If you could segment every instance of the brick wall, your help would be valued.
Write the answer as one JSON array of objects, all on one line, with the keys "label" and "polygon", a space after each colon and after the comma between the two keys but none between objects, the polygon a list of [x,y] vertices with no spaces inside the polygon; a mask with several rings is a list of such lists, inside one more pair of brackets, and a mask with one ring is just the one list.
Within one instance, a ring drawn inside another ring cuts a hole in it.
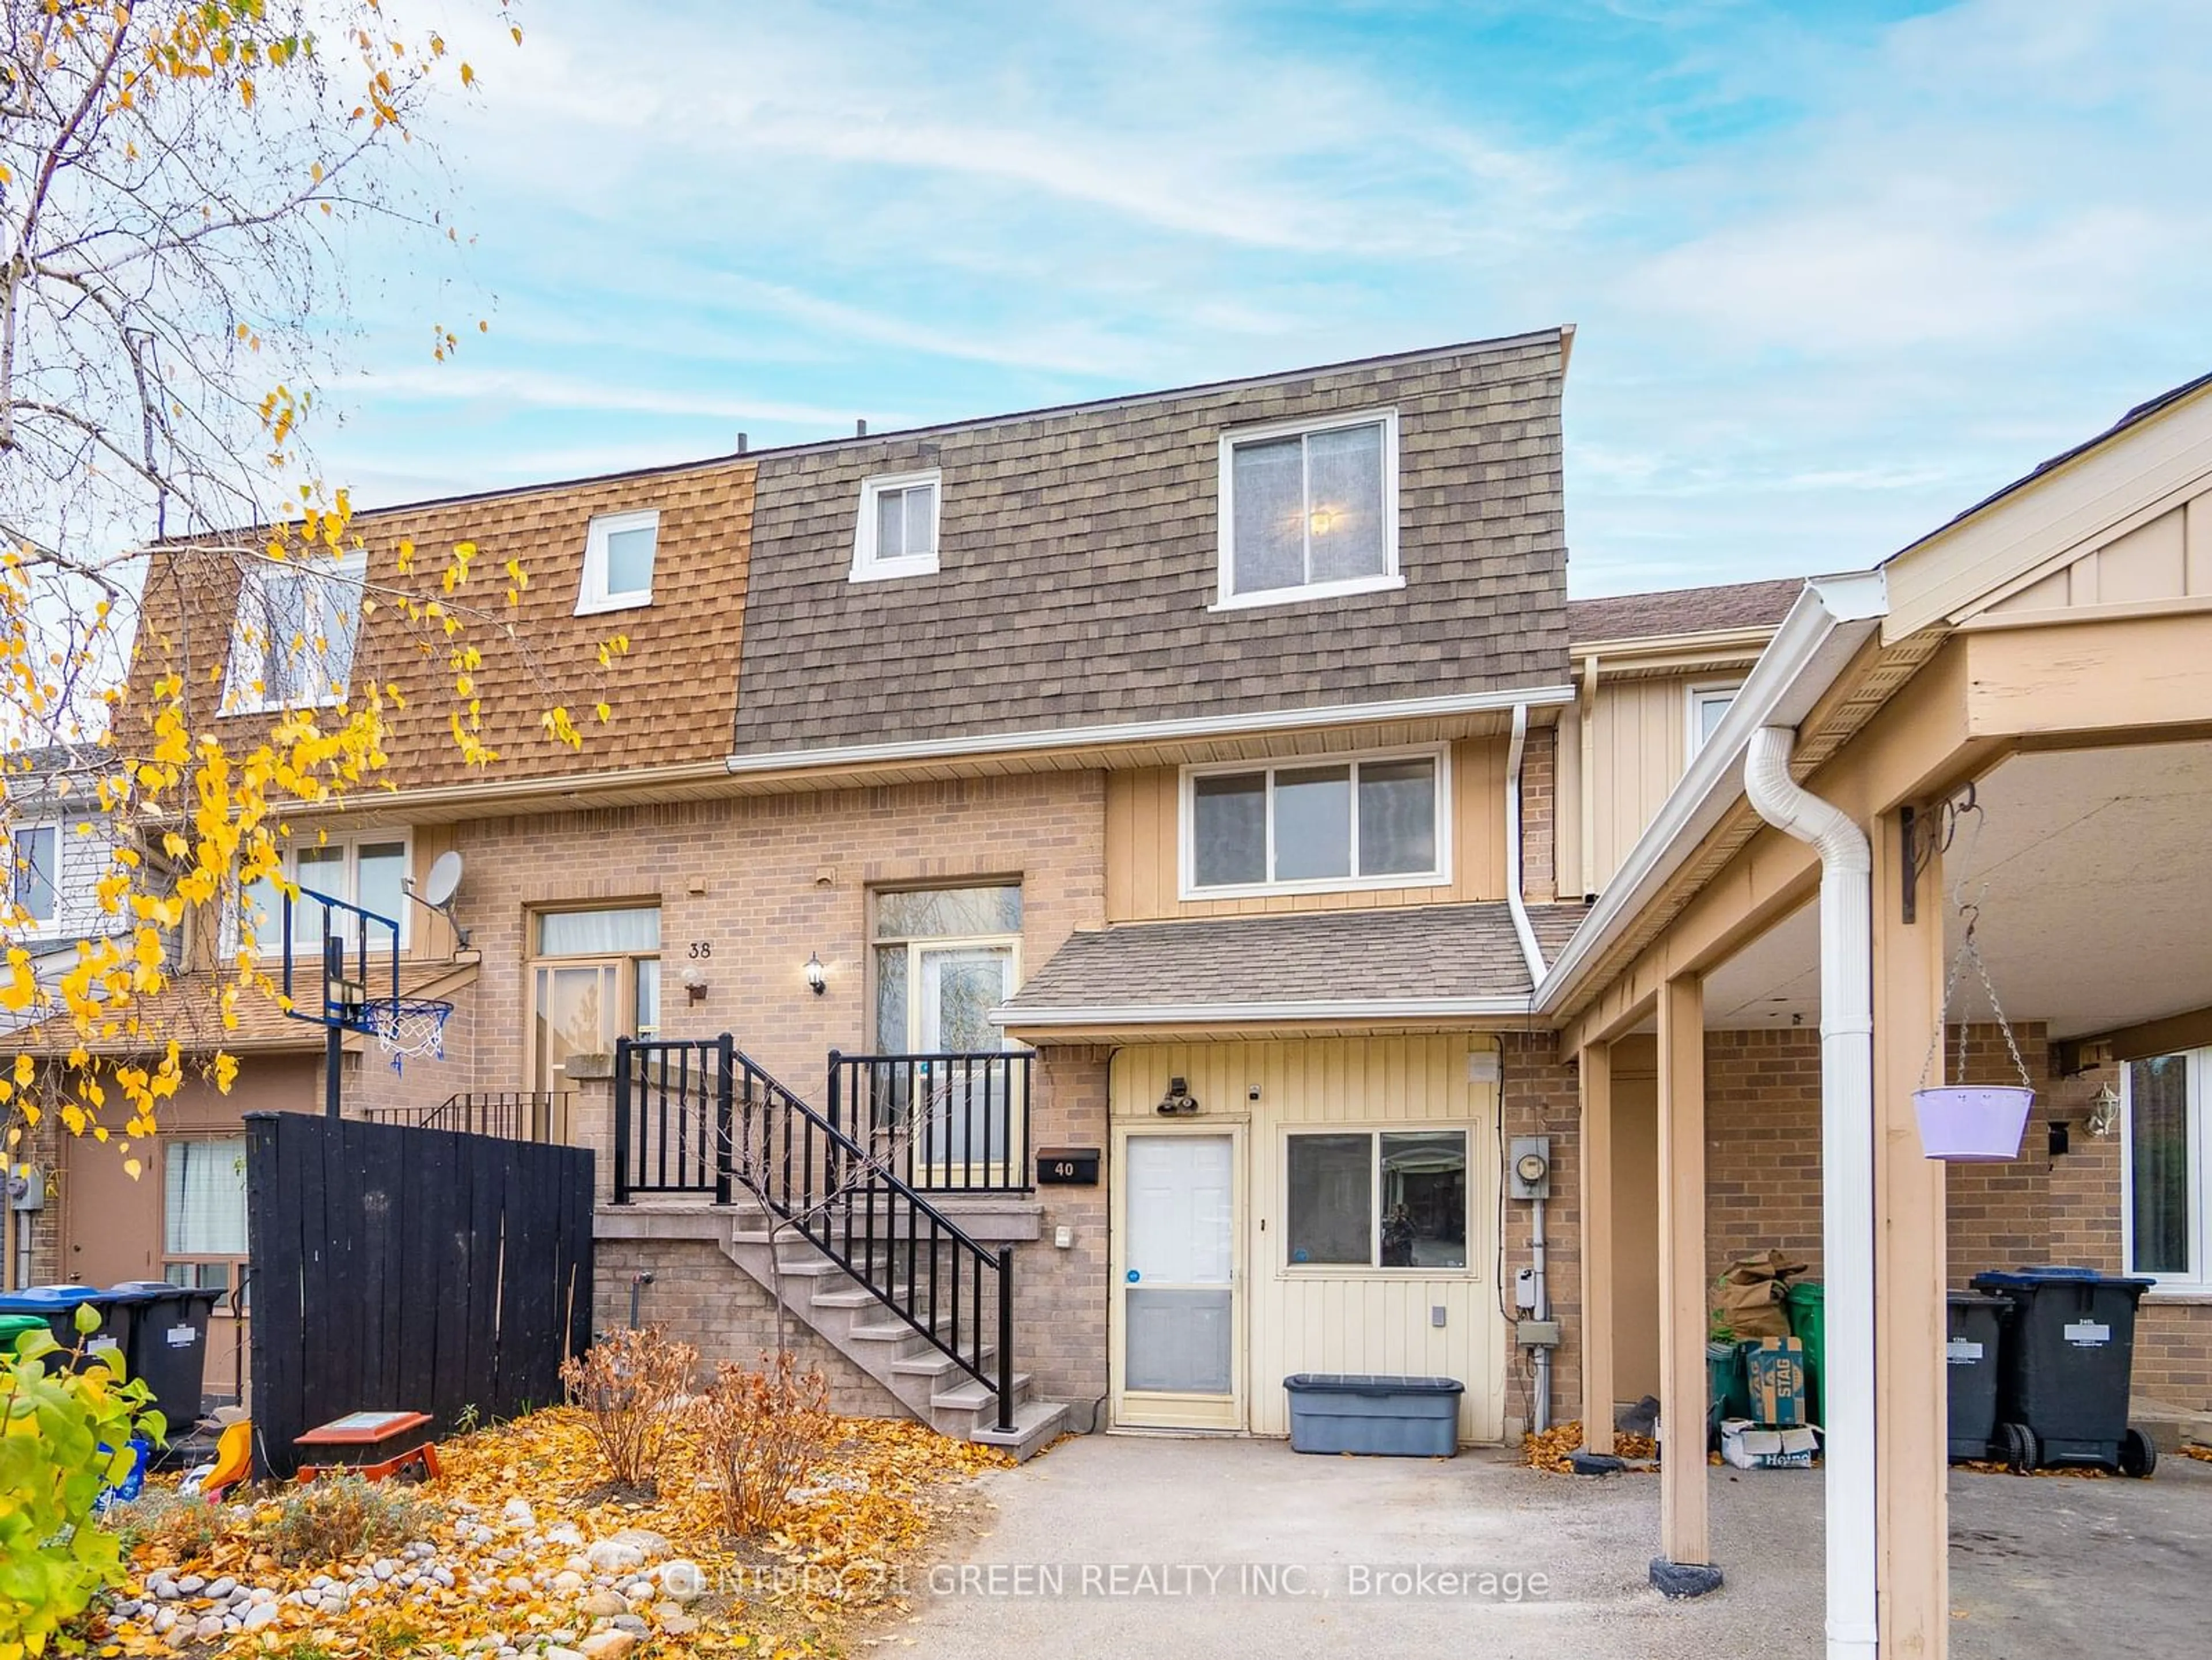
[{"label": "brick wall", "polygon": [[1559,898],[1555,867],[1559,727],[1553,725],[1530,733],[1524,748],[1522,781],[1522,893],[1531,903],[1551,903]]},{"label": "brick wall", "polygon": [[[456,828],[469,866],[459,909],[483,958],[475,998],[478,1016],[466,1050],[449,1041],[447,1065],[422,1067],[451,1091],[526,1087],[528,922],[537,907],[659,903],[661,913],[664,1034],[682,1038],[732,1031],[752,1056],[806,1099],[821,1101],[830,1049],[863,1051],[871,1039],[866,937],[869,889],[884,885],[1018,879],[1024,890],[1023,970],[1033,973],[1073,930],[1103,926],[1103,787],[1100,774],[1052,774],[803,794],[757,796],[471,821]],[[679,982],[682,970],[696,966],[708,982],[705,1000],[692,1003]],[[812,952],[828,970],[825,994],[811,995],[802,970]]]},{"label": "brick wall", "polygon": [[[602,1240],[594,1248],[594,1329],[607,1330],[628,1324],[633,1275],[652,1272],[654,1282],[640,1290],[640,1323],[660,1325],[700,1350],[702,1375],[710,1378],[715,1361],[728,1360],[753,1367],[775,1347],[775,1305],[766,1291],[735,1266],[711,1240]],[[839,1413],[902,1418],[907,1414],[901,1402],[795,1317],[787,1324],[787,1341],[801,1366],[819,1365],[830,1383],[832,1406]]]},{"label": "brick wall", "polygon": [[[2094,1137],[2086,1128],[2100,1087],[2118,1087],[2118,1068],[2109,1066],[2065,1079],[2049,1075],[2046,1031],[2025,1022],[2015,1031],[2037,1098],[2020,1159],[2004,1164],[1951,1166],[1947,1175],[1947,1277],[1955,1290],[1984,1269],[2050,1262],[2078,1264],[2121,1272],[2121,1134]],[[1717,1274],[1736,1254],[1774,1245],[1802,1256],[1821,1271],[1819,1033],[1810,1026],[1767,1031],[1707,1033],[1709,1270]],[[2212,1304],[2154,1298],[2139,1313],[2134,1382],[2136,1395],[2212,1411]],[[2016,1083],[2018,1075],[1996,1027],[1979,1024],[1964,1028],[1966,1082]],[[2049,1125],[2069,1124],[2069,1151],[2056,1156],[2049,1151]]]},{"label": "brick wall", "polygon": [[[1582,1327],[1578,1146],[1579,1087],[1576,1072],[1559,1060],[1554,1034],[1539,1031],[1503,1034],[1502,1133],[1508,1143],[1516,1135],[1548,1135],[1552,1140],[1551,1197],[1547,1206],[1547,1286],[1553,1316],[1562,1323],[1562,1342],[1554,1355],[1550,1404],[1554,1422],[1575,1414],[1581,1398]],[[1531,1206],[1508,1200],[1505,1204],[1504,1267],[1498,1294],[1511,1319],[1513,1283],[1519,1270],[1530,1265]],[[1528,1421],[1534,1375],[1522,1351],[1514,1349],[1507,1359],[1507,1419]]]},{"label": "brick wall", "polygon": [[[1018,1248],[1016,1256],[1018,1365],[1032,1374],[1035,1394],[1073,1406],[1075,1428],[1091,1426],[1091,1408],[1108,1390],[1109,1212],[1106,1161],[1102,1156],[1099,1186],[1041,1188],[1036,1195],[1042,1208],[1040,1243]],[[1036,1146],[1109,1147],[1110,1048],[1064,1045],[1040,1050],[1033,1122]],[[1072,1244],[1064,1250],[1054,1244],[1055,1231],[1063,1225],[1071,1231]]]}]

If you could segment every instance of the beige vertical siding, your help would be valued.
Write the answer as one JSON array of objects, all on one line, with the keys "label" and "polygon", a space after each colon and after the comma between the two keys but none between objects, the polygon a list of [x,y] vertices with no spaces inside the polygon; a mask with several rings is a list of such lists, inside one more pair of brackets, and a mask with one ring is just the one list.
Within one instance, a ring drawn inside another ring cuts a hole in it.
[{"label": "beige vertical siding", "polygon": [[[1170,766],[1109,774],[1106,798],[1106,911],[1109,922],[1499,900],[1504,897],[1504,796],[1507,745],[1504,739],[1468,739],[1451,745],[1452,881],[1438,885],[1188,901],[1180,899],[1180,769]],[[1325,763],[1327,756],[1298,758]]]},{"label": "beige vertical siding", "polygon": [[2007,616],[2055,610],[2081,610],[2212,597],[2212,496],[2200,496],[2153,518],[1989,606],[1988,614]]},{"label": "beige vertical siding", "polygon": [[1692,678],[1669,678],[1601,682],[1595,708],[1595,802],[1596,870],[1586,875],[1587,891],[1598,891],[1609,882],[1684,770],[1687,692]]},{"label": "beige vertical siding", "polygon": [[[1249,1428],[1261,1435],[1289,1433],[1283,1377],[1297,1372],[1358,1372],[1455,1377],[1466,1384],[1458,1432],[1462,1442],[1494,1442],[1504,1435],[1506,1339],[1495,1271],[1498,1256],[1499,1152],[1498,1086],[1469,1080],[1471,1053],[1496,1053],[1495,1039],[1466,1033],[1355,1038],[1141,1045],[1121,1049],[1112,1062],[1113,1113],[1127,1131],[1159,1122],[1153,1110],[1171,1076],[1182,1076],[1201,1105],[1196,1124],[1243,1125],[1243,1153],[1239,1311]],[[1282,1260],[1285,1136],[1290,1126],[1328,1125],[1460,1128],[1468,1131],[1471,1170],[1468,1263],[1465,1270],[1291,1269]],[[1436,1306],[1446,1310],[1444,1326],[1431,1323]]]}]

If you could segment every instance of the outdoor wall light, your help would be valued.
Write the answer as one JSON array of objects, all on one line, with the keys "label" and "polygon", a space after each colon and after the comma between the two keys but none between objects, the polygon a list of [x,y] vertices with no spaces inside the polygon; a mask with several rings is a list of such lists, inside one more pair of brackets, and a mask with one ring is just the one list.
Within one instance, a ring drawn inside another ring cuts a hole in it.
[{"label": "outdoor wall light", "polygon": [[2107,1083],[2101,1086],[2091,1104],[2093,1110],[2087,1126],[2092,1136],[2100,1140],[2110,1136],[2118,1125],[2122,1104],[2118,1096]]},{"label": "outdoor wall light", "polygon": [[805,968],[805,978],[813,994],[819,996],[826,993],[826,971],[816,953],[811,952]]},{"label": "outdoor wall light", "polygon": [[1200,1110],[1198,1101],[1189,1091],[1186,1079],[1181,1076],[1170,1077],[1166,1092],[1155,1109],[1160,1116],[1186,1116],[1194,1114]]}]

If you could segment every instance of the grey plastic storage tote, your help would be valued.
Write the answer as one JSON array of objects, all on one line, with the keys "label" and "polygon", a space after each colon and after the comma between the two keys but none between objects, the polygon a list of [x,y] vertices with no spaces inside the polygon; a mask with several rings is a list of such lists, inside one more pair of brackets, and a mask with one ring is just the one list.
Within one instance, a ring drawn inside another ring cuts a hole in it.
[{"label": "grey plastic storage tote", "polygon": [[1290,1398],[1291,1447],[1301,1453],[1449,1457],[1455,1454],[1459,1402],[1465,1385],[1450,1378],[1369,1375],[1297,1374],[1284,1380]]}]

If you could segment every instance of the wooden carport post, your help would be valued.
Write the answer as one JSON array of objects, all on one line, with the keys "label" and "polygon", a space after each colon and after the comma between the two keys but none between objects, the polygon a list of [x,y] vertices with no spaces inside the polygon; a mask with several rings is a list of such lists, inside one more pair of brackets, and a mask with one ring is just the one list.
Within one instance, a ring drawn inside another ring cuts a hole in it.
[{"label": "wooden carport post", "polygon": [[1582,1220],[1583,1397],[1581,1414],[1585,1448],[1594,1454],[1609,1454],[1613,1450],[1614,1353],[1613,1340],[1614,1250],[1613,1129],[1611,1082],[1611,1044],[1599,1042],[1584,1048],[1579,1057],[1581,1118],[1579,1140]]},{"label": "wooden carport post", "polygon": [[1687,975],[1666,981],[1657,997],[1659,1204],[1662,1452],[1661,1469],[1662,1555],[1650,1565],[1654,1584],[1671,1596],[1701,1595],[1719,1587],[1722,1574],[1711,1563],[1707,1503],[1706,1224],[1703,984],[1700,976]]},{"label": "wooden carport post", "polygon": [[1943,1660],[1948,1636],[1945,1164],[1923,1158],[1913,1098],[1941,1020],[1945,956],[1940,856],[1923,849],[1914,923],[1903,921],[1903,898],[1911,880],[1896,812],[1881,818],[1873,840],[1875,1172],[1875,1312],[1877,1584],[1880,1651],[1884,1660]]}]

